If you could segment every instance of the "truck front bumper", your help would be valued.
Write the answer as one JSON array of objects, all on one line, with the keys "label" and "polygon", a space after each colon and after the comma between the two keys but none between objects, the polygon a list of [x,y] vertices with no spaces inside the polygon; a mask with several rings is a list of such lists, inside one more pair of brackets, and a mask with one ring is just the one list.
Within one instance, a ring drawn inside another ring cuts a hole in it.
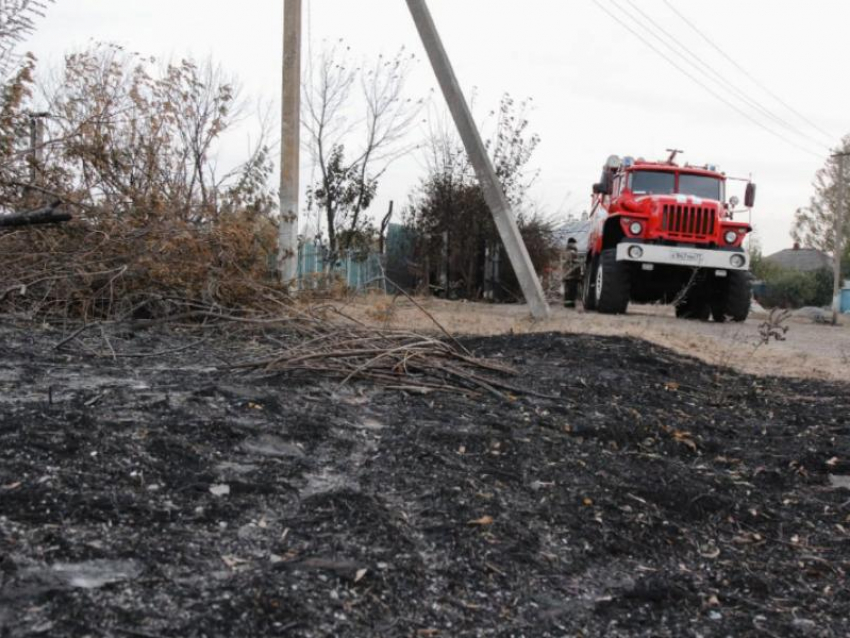
[{"label": "truck front bumper", "polygon": [[696,268],[704,268],[724,270],[747,271],[751,263],[749,257],[744,251],[729,251],[666,246],[660,245],[625,242],[618,245],[617,252],[617,260],[646,264],[660,264]]}]

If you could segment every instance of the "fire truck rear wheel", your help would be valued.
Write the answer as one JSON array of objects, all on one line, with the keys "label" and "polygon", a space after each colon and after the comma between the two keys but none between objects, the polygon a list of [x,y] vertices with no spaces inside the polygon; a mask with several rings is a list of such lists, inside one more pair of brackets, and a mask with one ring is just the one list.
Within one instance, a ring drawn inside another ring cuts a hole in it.
[{"label": "fire truck rear wheel", "polygon": [[742,322],[746,320],[750,311],[752,292],[751,276],[749,272],[743,271],[729,271],[724,286],[717,291],[711,305],[712,316],[715,322],[723,323],[728,320],[735,322]]},{"label": "fire truck rear wheel", "polygon": [[622,314],[626,313],[630,297],[631,266],[629,262],[617,260],[617,248],[610,248],[602,251],[597,268],[595,290],[596,307],[599,312],[607,314]]}]

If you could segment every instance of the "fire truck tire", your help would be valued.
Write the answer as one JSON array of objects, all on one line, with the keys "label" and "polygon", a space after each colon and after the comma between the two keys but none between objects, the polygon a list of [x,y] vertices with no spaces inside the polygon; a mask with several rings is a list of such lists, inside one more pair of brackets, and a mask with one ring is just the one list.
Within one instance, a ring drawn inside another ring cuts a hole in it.
[{"label": "fire truck tire", "polygon": [[599,257],[594,257],[585,269],[584,277],[582,282],[581,293],[582,304],[585,311],[591,311],[596,310],[596,302],[595,289],[596,273],[599,263]]},{"label": "fire truck tire", "polygon": [[750,312],[752,293],[751,273],[744,271],[728,271],[726,285],[719,291],[711,305],[712,316],[715,322],[723,323],[728,320],[735,322],[745,322]]},{"label": "fire truck tire", "polygon": [[626,313],[630,298],[631,265],[627,262],[617,260],[617,248],[610,248],[602,251],[597,268],[595,283],[595,293],[596,307],[599,312],[607,314],[622,314]]}]

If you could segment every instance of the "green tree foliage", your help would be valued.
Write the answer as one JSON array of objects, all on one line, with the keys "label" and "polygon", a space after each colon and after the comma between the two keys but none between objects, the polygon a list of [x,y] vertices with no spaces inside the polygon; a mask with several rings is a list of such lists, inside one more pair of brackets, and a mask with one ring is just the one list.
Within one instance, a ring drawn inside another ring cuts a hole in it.
[{"label": "green tree foliage", "polygon": [[368,241],[374,234],[375,229],[371,220],[363,214],[370,206],[378,188],[378,180],[368,176],[362,165],[357,163],[351,164],[346,163],[344,146],[336,145],[332,149],[323,172],[323,178],[316,184],[309,187],[307,193],[309,208],[315,207],[330,214],[328,218],[328,230],[329,242],[332,249],[366,249]]},{"label": "green tree foliage", "polygon": [[[837,215],[839,187],[839,160],[831,156],[816,174],[813,186],[815,191],[808,206],[796,210],[792,233],[793,239],[804,247],[818,249],[828,253],[833,253],[835,246],[835,220]],[[847,186],[850,181],[850,158],[845,158],[844,202],[845,212],[850,206],[850,190]],[[843,221],[843,235],[846,239],[850,230],[850,215],[845,214]],[[850,135],[842,139],[842,152],[850,152]]]},{"label": "green tree foliage", "polygon": [[[457,293],[469,298],[480,296],[484,282],[484,264],[487,250],[501,247],[501,241],[473,169],[462,145],[447,126],[432,132],[426,151],[427,175],[411,197],[407,223],[414,228],[419,239],[416,256],[423,267],[440,264],[447,251],[450,283]],[[518,217],[518,223],[535,266],[541,272],[556,256],[552,225],[533,210],[528,200],[528,192],[538,173],[528,170],[528,165],[540,141],[538,136],[530,132],[527,116],[528,103],[518,103],[508,94],[501,99],[498,111],[490,114],[496,116],[494,133],[486,143],[497,174],[507,197]],[[503,259],[502,281],[506,287],[516,291],[515,276],[507,260]],[[444,244],[444,237],[449,238],[446,252]]]},{"label": "green tree foliage", "polygon": [[760,239],[756,233],[752,233],[749,237],[746,247],[747,252],[750,258],[751,266],[751,270],[756,279],[760,278],[758,271],[760,267],[764,264],[764,258],[763,251]]},{"label": "green tree foliage", "polygon": [[821,307],[830,305],[832,301],[833,285],[833,273],[825,268],[814,272],[802,272],[785,269],[765,264],[768,268],[762,272],[762,277],[766,287],[765,293],[758,299],[765,307],[798,308],[809,306]]}]

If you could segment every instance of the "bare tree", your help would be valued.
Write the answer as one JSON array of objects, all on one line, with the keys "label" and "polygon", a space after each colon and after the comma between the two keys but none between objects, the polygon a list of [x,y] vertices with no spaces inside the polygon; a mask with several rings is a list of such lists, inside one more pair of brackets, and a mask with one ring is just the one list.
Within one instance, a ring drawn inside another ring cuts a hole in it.
[{"label": "bare tree", "polygon": [[[427,173],[419,186],[411,195],[411,203],[407,213],[407,221],[418,233],[417,253],[425,264],[441,264],[457,294],[476,299],[481,294],[484,284],[487,254],[501,245],[501,240],[468,156],[454,129],[435,115],[423,155]],[[527,168],[540,141],[538,136],[530,132],[527,114],[530,107],[528,102],[517,103],[510,95],[503,95],[498,109],[490,112],[493,130],[485,144],[492,157],[497,176],[512,207],[518,214],[518,224],[537,270],[542,271],[555,257],[552,223],[531,204],[528,194],[539,172]],[[500,262],[502,281],[516,282],[508,261]]]},{"label": "bare tree", "polygon": [[305,76],[303,121],[308,137],[309,150],[320,174],[317,183],[309,187],[309,200],[324,215],[332,254],[349,247],[367,224],[363,214],[369,207],[376,193],[379,180],[393,162],[413,148],[405,140],[420,112],[424,102],[405,97],[406,83],[416,58],[402,49],[392,57],[379,56],[372,65],[365,67],[356,65],[349,47],[341,41],[324,48],[317,61],[309,63]]},{"label": "bare tree", "polygon": [[1,0],[0,5],[0,72],[5,78],[17,65],[18,59],[15,52],[16,46],[34,31],[36,18],[43,16],[48,4],[50,4],[55,0]]},{"label": "bare tree", "polygon": [[245,162],[221,172],[216,154],[223,135],[240,119],[243,108],[235,81],[209,60],[198,64],[188,59],[160,66],[155,60],[127,53],[115,45],[100,45],[91,50],[68,55],[60,72],[42,88],[41,103],[49,113],[47,151],[40,169],[45,187],[79,204],[118,215],[130,214],[135,218],[167,217],[200,224],[217,216],[223,209],[250,208],[258,212],[269,212],[273,205],[267,181],[272,166],[265,139],[270,129],[266,120],[263,134]]}]

